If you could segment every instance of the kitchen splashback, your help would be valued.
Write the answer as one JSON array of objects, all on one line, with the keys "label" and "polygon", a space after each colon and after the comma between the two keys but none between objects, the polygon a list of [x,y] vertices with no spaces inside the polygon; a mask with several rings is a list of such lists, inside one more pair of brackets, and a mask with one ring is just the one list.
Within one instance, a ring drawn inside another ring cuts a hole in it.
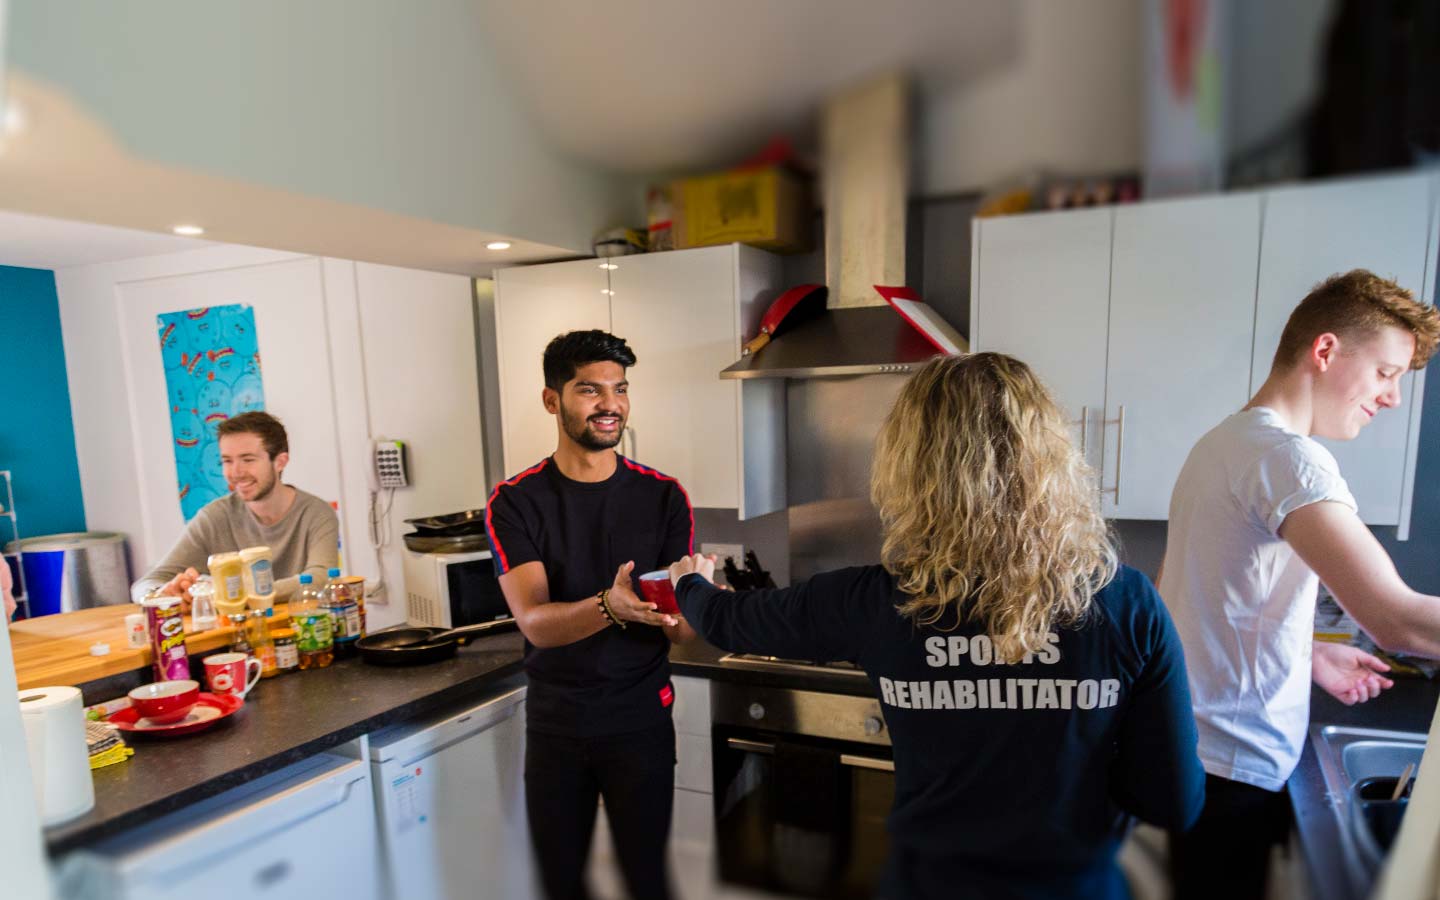
[{"label": "kitchen splashback", "polygon": [[879,562],[879,518],[869,500],[869,481],[876,434],[908,377],[903,375],[868,375],[854,377],[788,381],[787,388],[789,539],[790,575],[793,582],[833,568]]}]

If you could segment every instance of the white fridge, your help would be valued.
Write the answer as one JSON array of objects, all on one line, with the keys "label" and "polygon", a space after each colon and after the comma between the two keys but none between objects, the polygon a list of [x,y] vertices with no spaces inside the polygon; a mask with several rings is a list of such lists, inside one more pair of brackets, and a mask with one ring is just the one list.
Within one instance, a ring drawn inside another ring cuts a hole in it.
[{"label": "white fridge", "polygon": [[370,753],[385,887],[391,900],[528,900],[539,895],[524,806],[524,684],[509,682],[487,696],[417,722],[393,727],[370,735]]},{"label": "white fridge", "polygon": [[173,900],[202,897],[206,900],[379,900],[381,891],[370,768],[365,762],[328,751],[65,856],[56,866],[57,894],[65,900]]}]

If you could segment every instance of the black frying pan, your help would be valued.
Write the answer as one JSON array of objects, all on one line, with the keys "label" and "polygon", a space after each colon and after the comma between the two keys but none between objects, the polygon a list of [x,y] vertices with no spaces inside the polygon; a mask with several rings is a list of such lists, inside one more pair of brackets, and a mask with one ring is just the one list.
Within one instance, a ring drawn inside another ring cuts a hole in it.
[{"label": "black frying pan", "polygon": [[457,646],[480,636],[506,631],[516,627],[515,619],[501,619],[448,630],[439,628],[407,627],[389,629],[365,636],[357,641],[357,647],[364,661],[371,664],[393,666],[426,664],[447,659],[455,654]]}]

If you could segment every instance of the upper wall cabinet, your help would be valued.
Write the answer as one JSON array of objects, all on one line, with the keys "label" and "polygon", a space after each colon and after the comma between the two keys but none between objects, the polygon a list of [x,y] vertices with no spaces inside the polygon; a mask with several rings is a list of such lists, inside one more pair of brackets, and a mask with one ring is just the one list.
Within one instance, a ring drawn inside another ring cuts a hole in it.
[{"label": "upper wall cabinet", "polygon": [[[1432,220],[1435,207],[1432,180],[1423,174],[1277,189],[1266,194],[1251,385],[1256,390],[1267,377],[1287,316],[1315,285],[1330,275],[1361,267],[1395,280],[1427,300],[1432,298],[1435,258]],[[1363,520],[1372,524],[1408,523],[1419,427],[1420,376],[1408,374],[1401,380],[1402,402],[1398,408],[1382,411],[1351,441],[1322,441],[1332,450],[1359,505]]]},{"label": "upper wall cabinet", "polygon": [[1260,230],[1260,199],[1252,194],[1200,198],[1126,206],[1115,210],[1106,383],[1105,467],[1101,470],[1106,514],[1119,519],[1167,519],[1171,489],[1192,446],[1222,419],[1241,408],[1248,399],[1250,345],[1247,337],[1253,325],[1255,276]]},{"label": "upper wall cabinet", "polygon": [[1101,424],[1104,412],[1113,211],[1106,209],[977,220],[973,231],[970,339],[972,349],[1002,352],[1027,361],[1043,378],[1072,419],[1075,434],[1092,468],[1101,469]]},{"label": "upper wall cabinet", "polygon": [[[974,224],[971,339],[973,349],[1005,351],[1031,363],[1067,409],[1089,462],[1099,471],[1106,514],[1115,518],[1166,519],[1170,492],[1191,445],[1225,416],[1241,408],[1266,377],[1284,320],[1313,285],[1330,274],[1361,266],[1393,278],[1427,298],[1433,293],[1436,202],[1433,181],[1426,176],[1407,175],[1088,210],[977,220]],[[1407,526],[1414,475],[1421,378],[1407,375],[1401,409],[1383,412],[1356,441],[1332,445],[1367,523]]]},{"label": "upper wall cabinet", "polygon": [[553,453],[557,440],[555,418],[543,407],[543,351],[552,338],[566,331],[611,328],[607,272],[593,259],[536,266],[506,269],[496,273],[497,366],[499,372],[505,469],[504,476],[510,477]]},{"label": "upper wall cabinet", "polygon": [[680,480],[695,507],[736,509],[743,519],[785,508],[785,403],[783,382],[777,380],[721,381],[718,372],[738,359],[745,335],[753,334],[780,281],[779,259],[750,247],[728,246],[506,269],[496,273],[497,356],[500,376],[506,473],[517,473],[554,451],[557,435],[554,418],[543,409],[541,358],[545,346],[556,334],[595,327],[623,337],[636,354],[637,364],[629,370],[631,411],[622,453]]}]

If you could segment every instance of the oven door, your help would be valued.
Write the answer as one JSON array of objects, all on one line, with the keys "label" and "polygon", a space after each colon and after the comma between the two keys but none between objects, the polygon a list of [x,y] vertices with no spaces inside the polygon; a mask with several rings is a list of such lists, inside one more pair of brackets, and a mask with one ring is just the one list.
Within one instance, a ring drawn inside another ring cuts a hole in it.
[{"label": "oven door", "polygon": [[[851,716],[862,730],[852,740],[834,736],[834,728],[805,728],[804,701],[794,699],[810,692],[765,690],[766,700],[752,700],[757,689],[748,689],[748,702],[714,703],[717,685],[712,683],[712,711],[742,705],[751,725],[720,721],[721,715],[711,724],[718,869],[721,880],[746,887],[790,895],[820,898],[870,898],[875,895],[888,851],[885,821],[894,800],[894,771],[890,748],[882,735],[863,735],[870,707],[878,718],[878,703],[863,697],[842,698],[862,714]],[[793,720],[781,729],[764,720],[778,718]],[[774,715],[776,705],[791,713],[800,715]],[[832,736],[820,736],[806,731],[830,731]]]}]

